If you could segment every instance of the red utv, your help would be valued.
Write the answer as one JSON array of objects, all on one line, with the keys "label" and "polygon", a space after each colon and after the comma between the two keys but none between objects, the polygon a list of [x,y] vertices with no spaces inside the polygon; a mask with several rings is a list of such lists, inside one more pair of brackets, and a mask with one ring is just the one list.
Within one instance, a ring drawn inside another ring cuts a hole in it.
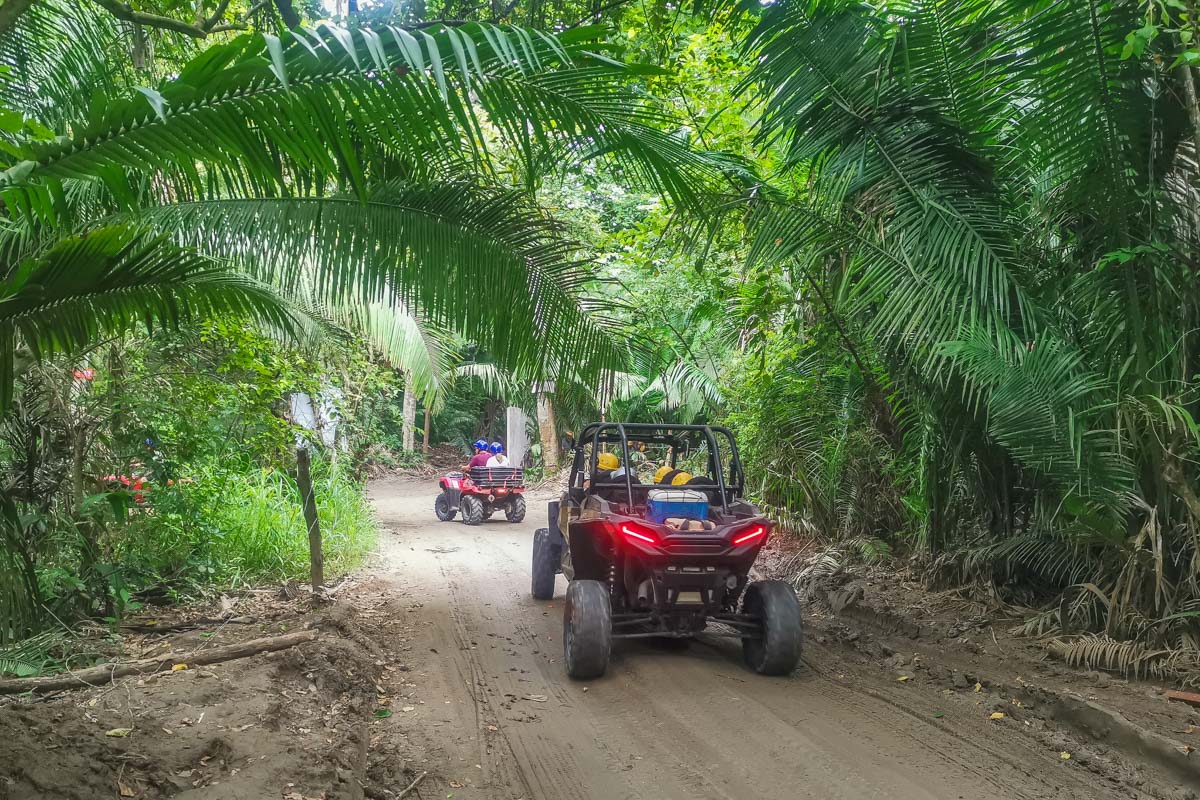
[{"label": "red utv", "polygon": [[[763,675],[789,674],[800,660],[802,641],[801,609],[792,586],[780,580],[749,581],[749,571],[774,524],[743,498],[744,478],[735,443],[729,431],[721,427],[654,424],[597,423],[584,429],[576,446],[568,488],[559,501],[550,505],[550,526],[536,531],[533,550],[532,595],[540,600],[552,597],[558,571],[569,580],[564,607],[564,654],[568,675],[581,679],[597,678],[607,670],[612,640],[627,638],[689,639],[704,631],[740,637],[747,666]],[[628,469],[601,471],[602,450],[617,456]]]},{"label": "red utv", "polygon": [[526,502],[523,494],[525,490],[522,469],[511,467],[472,467],[467,475],[462,472],[451,472],[440,479],[439,484],[442,490],[435,501],[435,514],[440,521],[451,521],[460,511],[462,522],[469,525],[477,525],[488,519],[499,509],[503,509],[506,518],[509,522],[520,523],[526,516]]}]

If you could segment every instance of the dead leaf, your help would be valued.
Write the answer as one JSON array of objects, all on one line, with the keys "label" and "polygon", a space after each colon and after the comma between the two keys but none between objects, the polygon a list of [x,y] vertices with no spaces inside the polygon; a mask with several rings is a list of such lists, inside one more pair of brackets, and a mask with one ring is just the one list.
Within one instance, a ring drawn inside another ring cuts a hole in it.
[{"label": "dead leaf", "polygon": [[188,669],[188,665],[185,663],[178,663],[171,666],[171,671],[175,672],[184,670]]},{"label": "dead leaf", "polygon": [[996,721],[1003,720],[1006,715],[1002,712],[994,712],[989,716],[989,720]]},{"label": "dead leaf", "polygon": [[974,686],[974,693],[978,693],[982,692],[983,688],[982,684],[977,682]]},{"label": "dead leaf", "polygon": [[1071,753],[1066,751],[1062,751],[1059,755],[1060,759],[1064,760],[1068,760],[1072,758]]},{"label": "dead leaf", "polygon": [[118,789],[120,797],[136,797],[136,791],[121,781],[118,781]]},{"label": "dead leaf", "polygon": [[530,694],[532,695],[526,695],[523,699],[530,700],[536,702],[546,702],[548,698],[544,695],[540,695]]},{"label": "dead leaf", "polygon": [[133,728],[114,728],[106,731],[105,736],[115,738],[124,738],[129,736],[133,732]]},{"label": "dead leaf", "polygon": [[401,711],[407,713],[407,712],[411,712],[415,710],[415,706],[405,706],[401,708]]},{"label": "dead leaf", "polygon": [[450,780],[448,784],[450,788],[459,789],[464,788],[464,785],[458,781]]},{"label": "dead leaf", "polygon": [[904,682],[910,680],[910,676],[904,675],[902,675],[896,678],[897,683],[898,682]]},{"label": "dead leaf", "polygon": [[492,732],[496,732],[500,729],[495,725],[487,725],[485,729]]}]

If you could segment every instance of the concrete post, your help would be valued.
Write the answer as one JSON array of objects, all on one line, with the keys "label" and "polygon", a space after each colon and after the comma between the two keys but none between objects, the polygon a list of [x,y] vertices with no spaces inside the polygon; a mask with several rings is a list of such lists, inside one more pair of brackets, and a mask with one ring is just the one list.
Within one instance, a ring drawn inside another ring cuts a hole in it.
[{"label": "concrete post", "polygon": [[523,461],[528,450],[527,431],[527,418],[523,409],[516,406],[511,406],[506,409],[506,448],[511,466],[523,466]]}]

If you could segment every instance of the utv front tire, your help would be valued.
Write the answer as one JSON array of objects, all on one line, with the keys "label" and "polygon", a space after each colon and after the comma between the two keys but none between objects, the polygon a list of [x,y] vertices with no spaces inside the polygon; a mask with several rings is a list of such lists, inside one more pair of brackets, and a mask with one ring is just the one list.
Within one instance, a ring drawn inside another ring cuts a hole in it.
[{"label": "utv front tire", "polygon": [[526,515],[526,501],[522,495],[515,495],[510,499],[509,503],[505,508],[505,515],[508,521],[512,523],[519,523],[523,521]]},{"label": "utv front tire", "polygon": [[751,583],[747,588],[743,604],[743,613],[760,617],[762,624],[762,636],[758,639],[743,639],[744,658],[748,666],[761,675],[787,675],[795,668],[800,659],[802,651],[802,627],[800,606],[792,587],[784,581],[768,580]]},{"label": "utv front tire", "polygon": [[462,522],[472,526],[481,524],[484,518],[484,509],[483,502],[479,499],[471,495],[465,495],[462,499],[460,505],[460,510],[462,518]]},{"label": "utv front tire", "polygon": [[450,521],[455,517],[456,512],[451,506],[448,497],[444,491],[435,499],[435,514],[440,521]]},{"label": "utv front tire", "polygon": [[531,592],[534,598],[540,600],[550,600],[553,596],[555,585],[555,577],[559,569],[561,554],[560,546],[553,540],[548,529],[543,528],[536,530],[533,542]]},{"label": "utv front tire", "polygon": [[603,583],[593,580],[575,580],[570,583],[567,590],[564,612],[564,659],[568,675],[572,678],[583,680],[600,677],[606,671],[611,651],[611,603],[607,587]]}]

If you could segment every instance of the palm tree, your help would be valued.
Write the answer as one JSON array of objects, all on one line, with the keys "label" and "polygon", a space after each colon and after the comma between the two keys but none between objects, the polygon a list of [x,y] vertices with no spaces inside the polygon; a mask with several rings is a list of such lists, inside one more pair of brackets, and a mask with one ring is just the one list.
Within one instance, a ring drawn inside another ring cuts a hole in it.
[{"label": "palm tree", "polygon": [[1190,66],[1177,67],[1170,37],[1162,37],[1140,57],[1129,57],[1125,36],[1143,24],[1143,10],[1137,2],[930,1],[864,5],[836,0],[785,0],[765,7],[746,43],[758,61],[751,82],[763,97],[761,142],[781,149],[784,170],[804,177],[808,192],[763,209],[753,256],[759,264],[794,265],[820,277],[833,314],[851,322],[883,359],[895,387],[894,409],[912,440],[936,430],[920,447],[936,470],[923,478],[930,546],[958,545],[967,533],[947,528],[953,485],[965,480],[987,511],[991,536],[969,562],[1000,574],[1038,575],[1055,586],[1087,581],[1104,588],[1073,607],[1073,623],[1200,648],[1193,607],[1200,602],[1200,505],[1190,487],[1196,476],[1195,318],[1196,138],[1188,123],[1196,103]]}]

